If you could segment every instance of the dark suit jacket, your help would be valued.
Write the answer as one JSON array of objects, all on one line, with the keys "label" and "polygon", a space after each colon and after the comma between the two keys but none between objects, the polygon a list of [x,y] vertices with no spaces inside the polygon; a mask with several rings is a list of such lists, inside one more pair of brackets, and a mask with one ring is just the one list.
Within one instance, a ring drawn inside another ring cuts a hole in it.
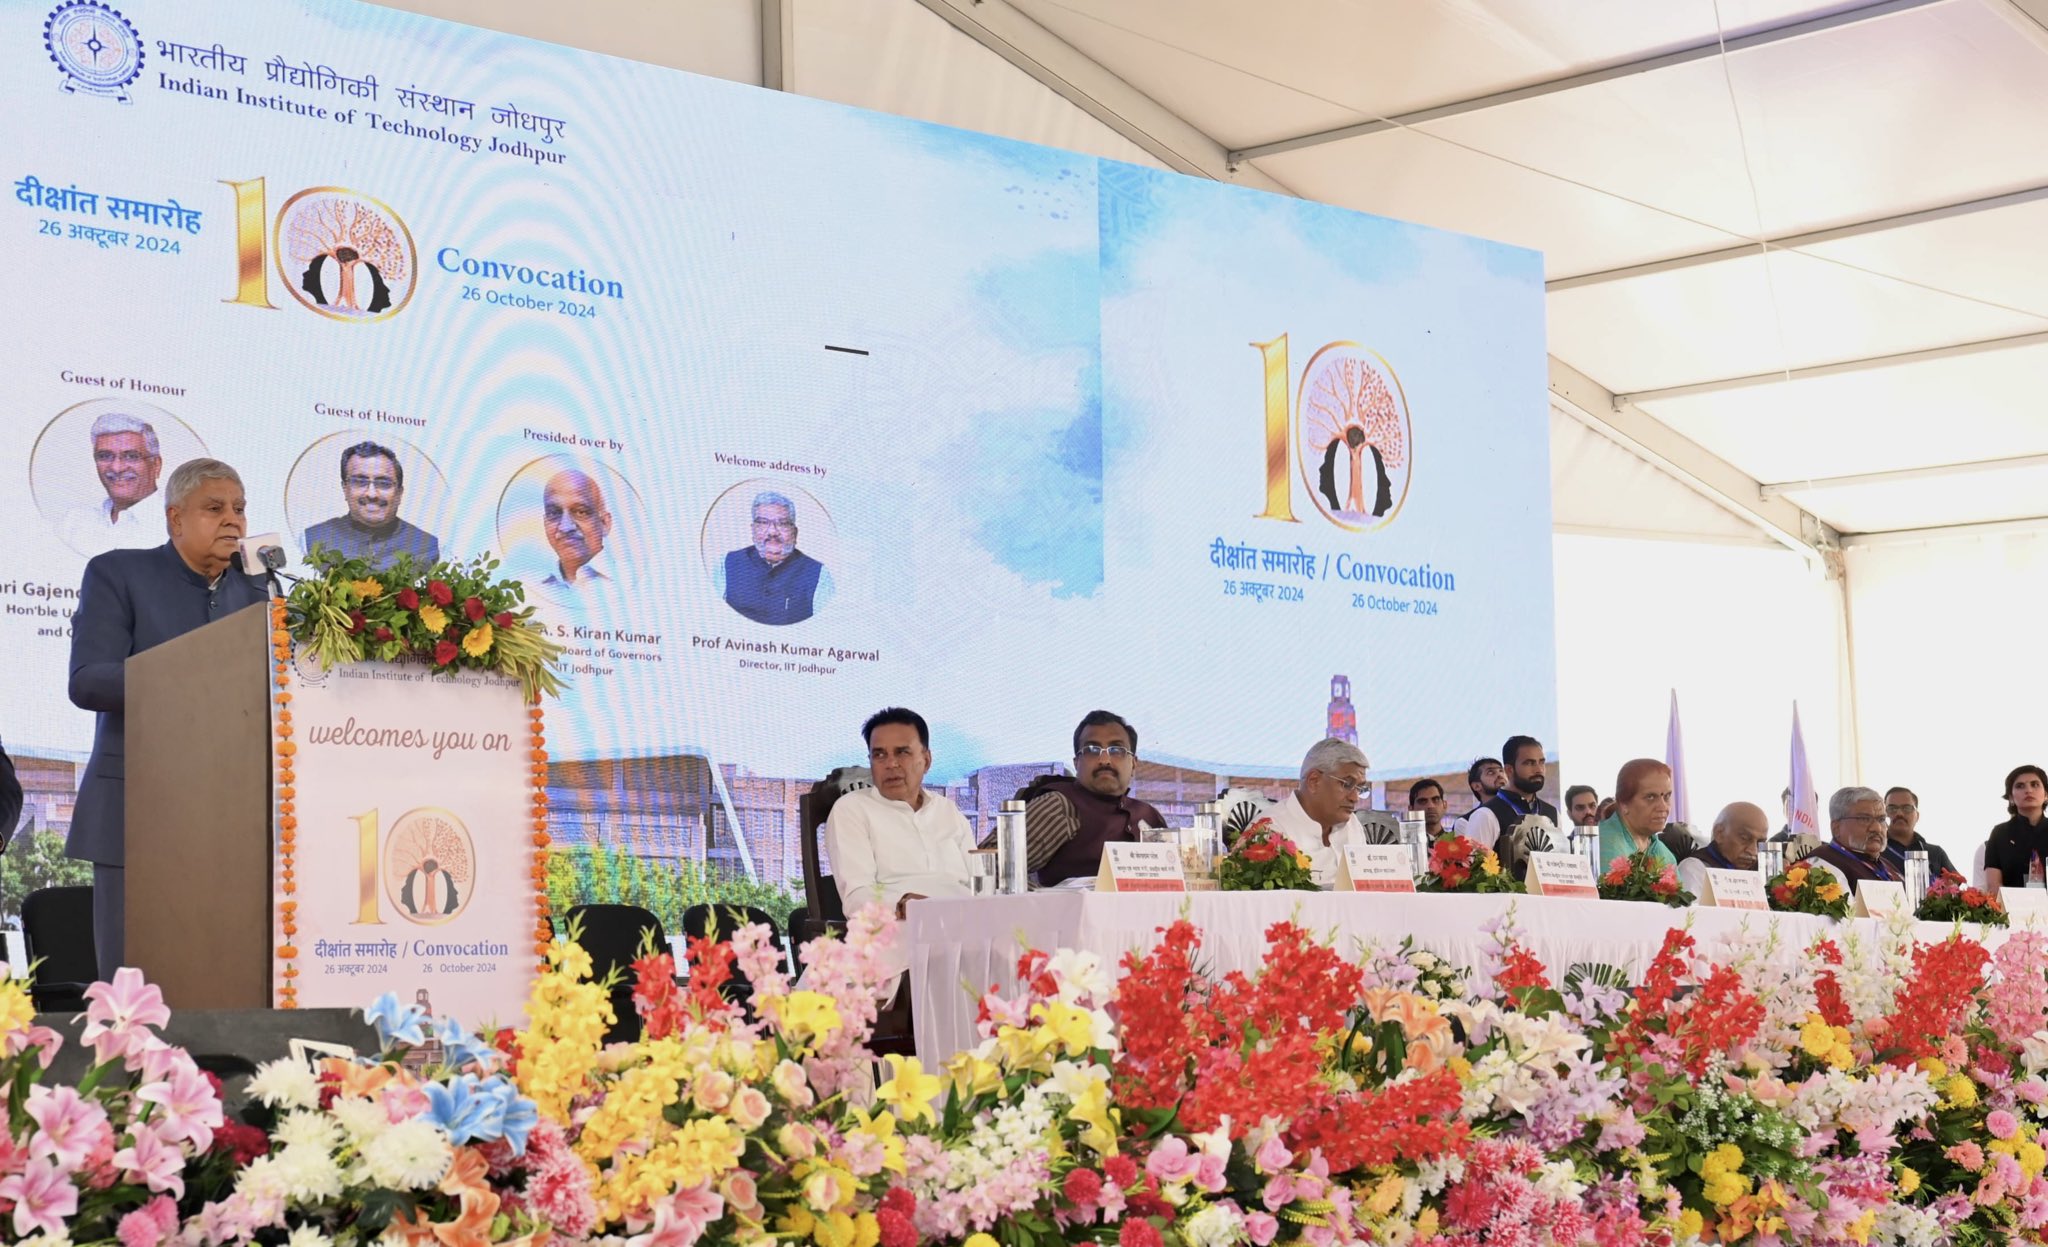
[{"label": "dark suit jacket", "polygon": [[125,838],[125,662],[128,657],[267,599],[264,583],[230,566],[212,589],[167,543],[154,549],[109,551],[88,561],[72,626],[69,695],[75,706],[98,713],[93,750],[80,786],[67,843],[67,856],[113,866],[123,865]]},{"label": "dark suit jacket", "polygon": [[4,849],[17,828],[24,803],[24,794],[13,764],[2,746],[0,746],[0,849]]}]

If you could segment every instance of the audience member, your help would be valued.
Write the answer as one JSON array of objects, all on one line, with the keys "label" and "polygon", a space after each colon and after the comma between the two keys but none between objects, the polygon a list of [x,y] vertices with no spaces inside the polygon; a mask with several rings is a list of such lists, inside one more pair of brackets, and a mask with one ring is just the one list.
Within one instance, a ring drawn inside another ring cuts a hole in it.
[{"label": "audience member", "polygon": [[1906,854],[1916,851],[1926,852],[1928,856],[1929,880],[1937,879],[1945,872],[1957,873],[1950,857],[1941,847],[1930,842],[1916,831],[1920,816],[1917,795],[1908,788],[1896,786],[1887,790],[1885,796],[1885,813],[1888,819],[1887,840],[1883,854],[1889,864],[1903,878]]},{"label": "audience member", "polygon": [[2005,791],[2010,818],[1993,829],[1986,847],[1984,878],[1986,887],[1995,890],[2003,886],[2023,887],[2040,880],[2044,861],[2048,861],[2048,822],[2044,822],[2044,807],[2048,807],[2048,773],[2036,765],[2021,765],[2006,776]]},{"label": "audience member", "polygon": [[1771,836],[1767,816],[1762,808],[1748,802],[1734,802],[1723,808],[1713,822],[1710,843],[1679,863],[1678,876],[1682,886],[1696,897],[1704,896],[1707,869],[1753,871],[1757,869],[1758,848]]},{"label": "audience member", "polygon": [[1894,882],[1902,877],[1883,857],[1887,827],[1883,797],[1873,789],[1855,785],[1837,790],[1830,798],[1827,806],[1833,840],[1814,850],[1806,860],[1836,874],[1852,891],[1864,881]]},{"label": "audience member", "polygon": [[1516,833],[1525,820],[1535,815],[1547,820],[1553,829],[1559,826],[1558,810],[1538,796],[1547,783],[1547,761],[1542,744],[1531,736],[1515,735],[1504,742],[1501,782],[1494,794],[1467,817],[1464,834],[1483,848],[1494,848],[1511,876],[1521,879],[1526,872],[1527,846]]},{"label": "audience member", "polygon": [[1657,836],[1669,820],[1673,791],[1673,776],[1670,767],[1657,759],[1639,758],[1625,763],[1617,773],[1613,813],[1600,824],[1600,866],[1603,873],[1616,858],[1647,852],[1661,864],[1676,867],[1676,859]]},{"label": "audience member", "polygon": [[1426,840],[1432,842],[1444,833],[1444,817],[1447,801],[1442,785],[1435,779],[1426,778],[1411,784],[1409,791],[1409,809],[1424,815]]},{"label": "audience member", "polygon": [[1564,797],[1566,803],[1565,811],[1573,827],[1595,827],[1600,819],[1599,810],[1600,802],[1596,791],[1591,785],[1574,785],[1566,789]]},{"label": "audience member", "polygon": [[1166,820],[1154,806],[1130,796],[1137,759],[1137,730],[1119,715],[1096,709],[1086,714],[1074,731],[1074,775],[1034,783],[1026,809],[1027,863],[1045,886],[1099,872],[1104,843],[1110,841],[1137,842],[1139,826],[1166,827]]}]

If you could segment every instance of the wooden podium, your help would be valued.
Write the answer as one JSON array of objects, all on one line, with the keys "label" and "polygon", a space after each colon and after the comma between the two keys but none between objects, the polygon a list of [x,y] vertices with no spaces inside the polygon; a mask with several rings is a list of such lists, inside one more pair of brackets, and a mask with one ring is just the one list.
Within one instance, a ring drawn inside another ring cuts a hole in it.
[{"label": "wooden podium", "polygon": [[273,815],[269,606],[260,603],[129,658],[126,664],[126,964],[140,968],[174,1010],[268,1008],[272,1001],[273,912]]}]

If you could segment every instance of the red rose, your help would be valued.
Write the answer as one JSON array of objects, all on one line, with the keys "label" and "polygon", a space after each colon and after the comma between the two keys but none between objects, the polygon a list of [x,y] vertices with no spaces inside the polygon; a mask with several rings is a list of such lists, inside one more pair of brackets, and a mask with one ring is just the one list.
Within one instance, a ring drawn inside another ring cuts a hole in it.
[{"label": "red rose", "polygon": [[459,654],[459,645],[453,640],[444,638],[437,643],[434,650],[434,660],[436,664],[445,666],[453,662]]},{"label": "red rose", "polygon": [[493,621],[496,627],[501,629],[510,628],[515,624],[516,619],[512,612],[506,611],[496,615]]},{"label": "red rose", "polygon": [[388,626],[379,626],[376,631],[375,636],[376,640],[380,642],[391,642],[394,638],[394,634]]},{"label": "red rose", "polygon": [[406,610],[417,610],[420,600],[417,591],[410,586],[399,591],[396,596],[396,600],[399,606]]},{"label": "red rose", "polygon": [[471,596],[465,600],[463,607],[464,614],[472,623],[482,620],[487,613],[485,605],[479,597]]},{"label": "red rose", "polygon": [[428,594],[436,604],[445,607],[451,604],[453,600],[453,592],[451,588],[446,582],[436,579],[428,583]]},{"label": "red rose", "polygon": [[1261,840],[1246,847],[1243,854],[1244,858],[1250,862],[1261,863],[1273,860],[1277,855],[1278,851],[1270,841]]},{"label": "red rose", "polygon": [[360,633],[367,624],[367,619],[364,613],[359,610],[350,611],[350,634]]}]

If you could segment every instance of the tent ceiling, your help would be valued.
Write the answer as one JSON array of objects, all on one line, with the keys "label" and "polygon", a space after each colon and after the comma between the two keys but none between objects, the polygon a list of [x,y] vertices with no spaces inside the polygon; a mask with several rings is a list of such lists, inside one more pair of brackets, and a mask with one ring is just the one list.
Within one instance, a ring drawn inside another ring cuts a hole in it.
[{"label": "tent ceiling", "polygon": [[[2048,254],[2048,149],[2031,119],[2048,115],[2048,37],[2038,0],[1901,0],[1823,5],[1795,0],[1575,0],[1304,0],[1281,11],[1224,0],[1007,0],[1008,4],[1232,150],[1254,149],[1248,164],[1307,197],[1536,247],[1547,253],[1552,355],[1763,487],[1829,481],[1816,489],[1768,489],[1842,532],[1871,532],[2041,516],[2048,468],[1996,462],[2048,452],[2048,338]],[[1533,87],[1527,95],[1264,155],[1259,146]],[[2012,337],[2025,345],[1890,362],[1889,357]],[[1876,481],[1834,478],[1967,464],[1964,468]],[[1790,378],[1788,371],[1880,360],[1836,375]],[[1608,271],[1722,251],[1732,254],[1640,272]],[[1659,392],[1740,378],[1742,385],[1674,395]],[[1669,63],[1603,75],[1660,56]]]}]

